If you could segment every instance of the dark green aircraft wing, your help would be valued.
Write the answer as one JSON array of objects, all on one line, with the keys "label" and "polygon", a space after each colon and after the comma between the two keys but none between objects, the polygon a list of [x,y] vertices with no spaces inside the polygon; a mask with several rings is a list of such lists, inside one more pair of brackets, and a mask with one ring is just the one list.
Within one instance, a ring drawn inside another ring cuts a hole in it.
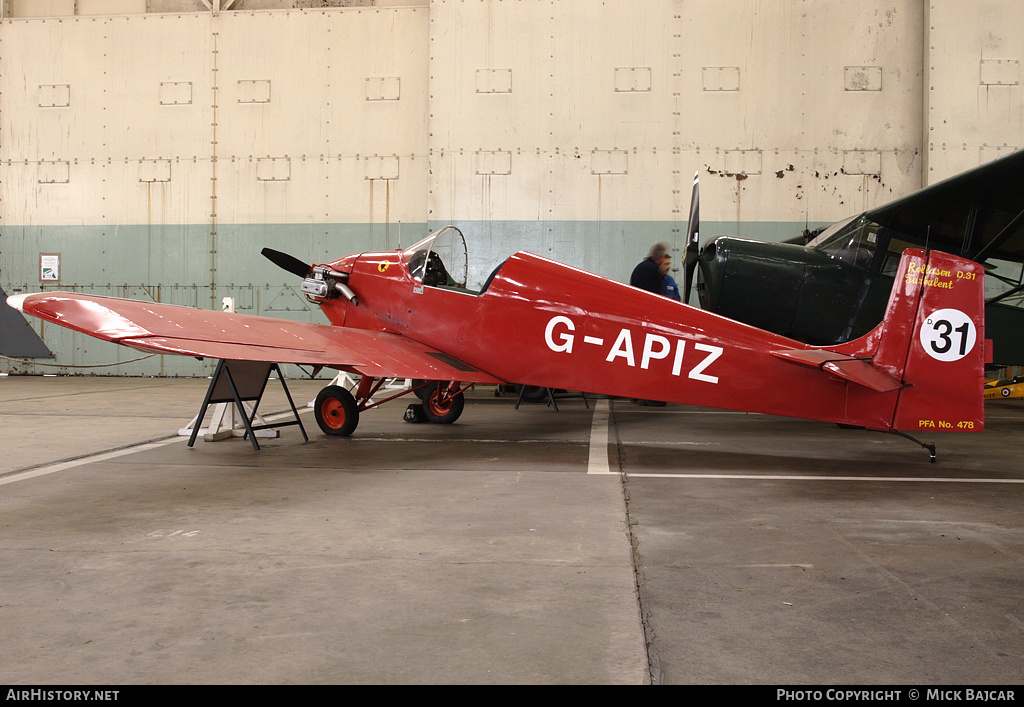
[{"label": "dark green aircraft wing", "polygon": [[876,222],[928,243],[928,247],[961,254],[976,260],[1000,259],[1019,262],[1024,261],[1024,150],[1020,150],[925,188],[911,195],[867,212],[866,216]]},{"label": "dark green aircraft wing", "polygon": [[13,358],[54,358],[53,354],[21,313],[6,304],[7,293],[0,287],[0,355]]}]

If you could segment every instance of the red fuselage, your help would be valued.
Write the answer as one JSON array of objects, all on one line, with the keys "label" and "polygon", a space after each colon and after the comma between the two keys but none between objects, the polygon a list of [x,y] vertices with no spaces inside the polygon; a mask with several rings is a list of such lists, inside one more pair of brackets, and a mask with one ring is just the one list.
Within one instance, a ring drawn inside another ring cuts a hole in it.
[{"label": "red fuselage", "polygon": [[[358,306],[336,298],[322,305],[331,322],[341,326],[398,333],[440,350],[498,378],[515,383],[846,423],[888,431],[893,425],[899,390],[879,392],[812,368],[781,360],[772,351],[819,350],[684,304],[527,253],[517,253],[504,263],[484,292],[478,294],[462,289],[424,286],[413,280],[397,252],[354,255],[331,264],[334,269],[349,273],[349,285],[359,298]],[[929,420],[981,426],[980,411],[930,409],[915,429],[929,428]],[[830,350],[870,358],[878,342],[874,335]]]}]

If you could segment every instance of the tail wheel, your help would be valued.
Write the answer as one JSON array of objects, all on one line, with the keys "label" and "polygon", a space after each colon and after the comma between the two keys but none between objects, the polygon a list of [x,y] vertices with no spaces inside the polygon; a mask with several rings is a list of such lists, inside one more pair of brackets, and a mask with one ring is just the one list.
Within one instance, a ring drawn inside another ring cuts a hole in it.
[{"label": "tail wheel", "polygon": [[316,421],[323,432],[328,435],[335,436],[346,436],[351,435],[358,425],[359,417],[358,405],[350,392],[339,386],[328,386],[320,391],[314,404],[314,410]]},{"label": "tail wheel", "polygon": [[433,423],[442,424],[450,424],[456,421],[461,415],[464,409],[465,401],[463,394],[448,395],[448,382],[439,382],[426,390],[431,391],[424,401],[423,410],[428,420]]}]

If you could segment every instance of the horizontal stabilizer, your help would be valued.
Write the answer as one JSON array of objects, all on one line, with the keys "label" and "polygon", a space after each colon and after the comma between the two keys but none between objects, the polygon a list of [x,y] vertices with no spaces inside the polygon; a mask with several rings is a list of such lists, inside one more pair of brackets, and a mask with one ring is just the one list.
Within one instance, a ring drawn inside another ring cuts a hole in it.
[{"label": "horizontal stabilizer", "polygon": [[853,357],[822,349],[811,349],[809,350],[794,350],[772,351],[770,355],[789,362],[826,371],[843,379],[879,392],[885,392],[899,389],[901,384],[878,370],[867,360]]}]

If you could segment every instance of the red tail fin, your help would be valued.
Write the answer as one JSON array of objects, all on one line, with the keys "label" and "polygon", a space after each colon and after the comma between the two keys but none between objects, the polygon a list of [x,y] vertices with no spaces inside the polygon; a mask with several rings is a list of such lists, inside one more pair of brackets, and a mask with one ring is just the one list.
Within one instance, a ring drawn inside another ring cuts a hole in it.
[{"label": "red tail fin", "polygon": [[906,250],[903,255],[873,361],[874,366],[902,384],[891,427],[899,431],[933,430],[976,431],[983,429],[983,391],[985,358],[983,265],[935,250],[927,254],[919,250]]}]

